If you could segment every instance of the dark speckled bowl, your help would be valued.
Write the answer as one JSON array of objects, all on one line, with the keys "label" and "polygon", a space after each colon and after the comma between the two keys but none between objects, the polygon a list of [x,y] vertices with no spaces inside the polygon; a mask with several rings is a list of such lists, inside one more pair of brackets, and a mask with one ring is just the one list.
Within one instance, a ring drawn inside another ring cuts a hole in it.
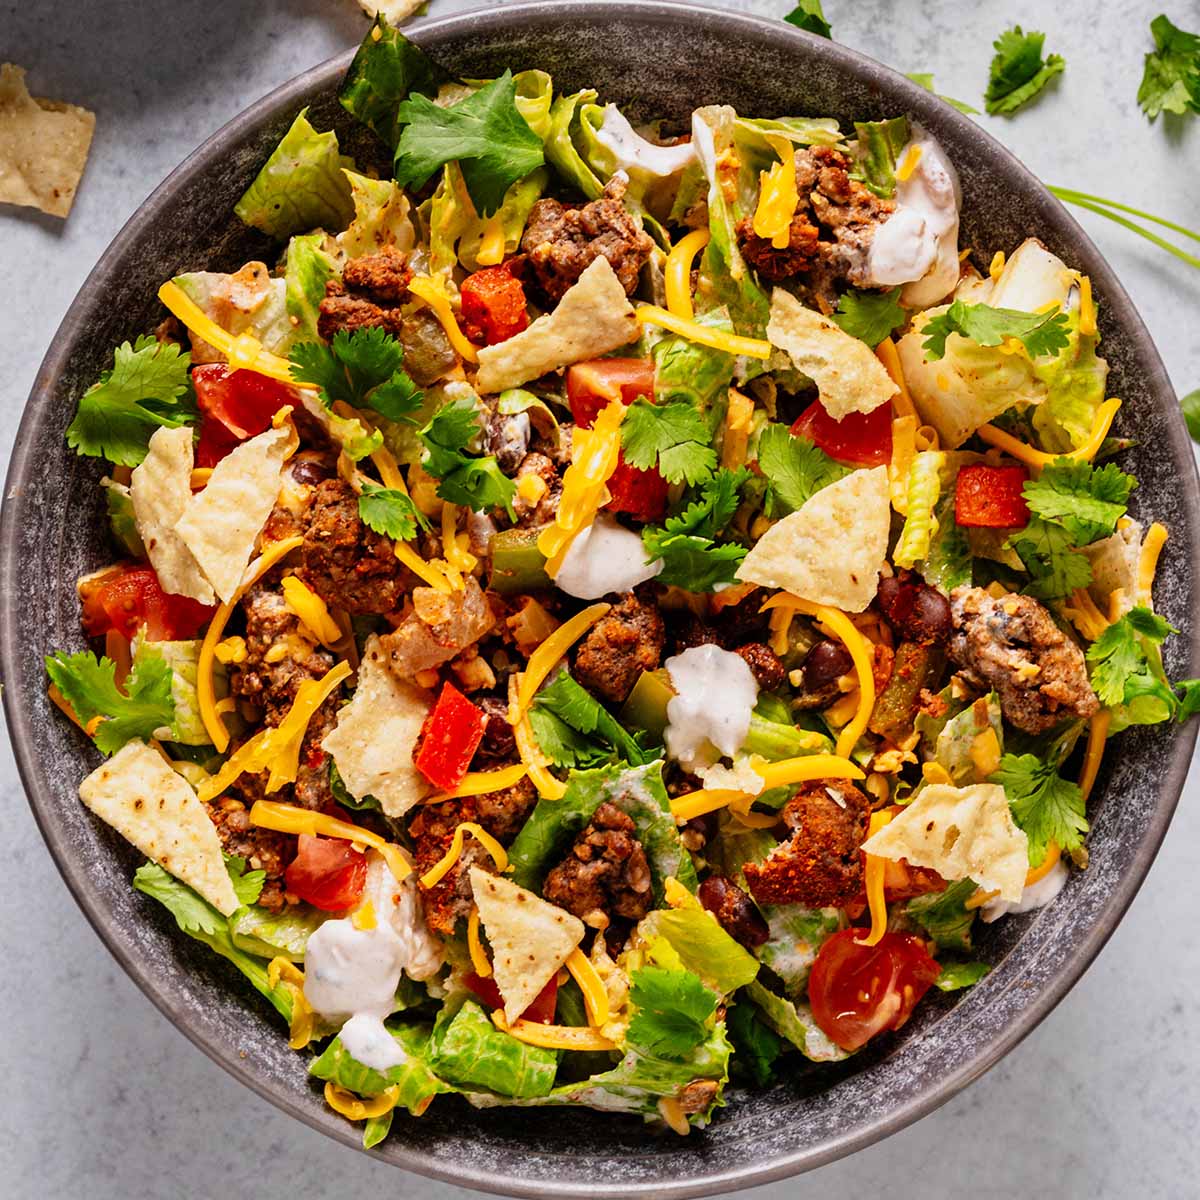
[{"label": "dark speckled bowl", "polygon": [[[212,1058],[271,1102],[347,1144],[358,1145],[358,1130],[327,1109],[271,1011],[219,960],[174,930],[167,912],[129,887],[138,856],[79,805],[75,788],[97,757],[47,702],[41,658],[50,650],[82,647],[74,580],[106,560],[99,463],[70,453],[62,437],[78,396],[104,366],[114,343],[151,328],[163,314],[154,296],[159,282],[185,269],[229,269],[271,248],[232,216],[233,205],[302,104],[320,129],[335,125],[346,149],[368,162],[375,152],[334,99],[349,54],[309,71],[261,101],[206,142],[143,205],[102,258],[68,314],[37,377],[16,442],[5,495],[0,565],[4,703],[24,784],[45,838],[70,889],[106,944],[161,1011]],[[767,1092],[733,1091],[711,1129],[684,1139],[652,1133],[635,1119],[568,1110],[474,1110],[443,1097],[420,1120],[398,1117],[392,1137],[373,1153],[404,1168],[485,1190],[524,1195],[705,1194],[786,1177],[852,1152],[928,1113],[997,1061],[1053,1008],[1106,941],[1141,883],[1166,830],[1186,773],[1195,730],[1125,733],[1107,756],[1092,804],[1091,864],[1045,909],[982,931],[980,953],[996,966],[989,977],[956,1001],[935,992],[905,1029],[838,1067],[804,1069]],[[754,114],[796,113],[879,118],[907,110],[942,139],[961,175],[965,193],[963,239],[982,263],[1031,234],[1090,275],[1099,298],[1112,393],[1125,398],[1120,431],[1138,440],[1124,462],[1141,480],[1134,511],[1164,520],[1172,529],[1156,588],[1160,608],[1186,634],[1171,641],[1168,666],[1175,674],[1200,675],[1193,624],[1200,545],[1196,473],[1179,409],[1156,350],[1124,290],[1088,238],[1031,174],[975,124],[900,76],[840,45],[802,34],[781,23],[680,5],[574,2],[507,5],[417,26],[412,36],[457,74],[478,78],[509,68],[547,68],[563,92],[591,85],[639,118],[684,117],[695,105],[722,102]]]}]

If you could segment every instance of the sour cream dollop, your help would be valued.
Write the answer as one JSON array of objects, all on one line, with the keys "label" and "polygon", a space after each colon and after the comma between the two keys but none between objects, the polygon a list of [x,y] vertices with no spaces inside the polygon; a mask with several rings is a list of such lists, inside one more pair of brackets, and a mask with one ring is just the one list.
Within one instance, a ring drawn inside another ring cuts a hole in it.
[{"label": "sour cream dollop", "polygon": [[1046,906],[1059,894],[1066,882],[1069,873],[1065,864],[1060,859],[1048,873],[1035,883],[1024,888],[1018,902],[1007,902],[997,899],[984,904],[980,910],[982,919],[986,923],[991,923],[1008,913],[1024,913]]},{"label": "sour cream dollop", "polygon": [[641,537],[618,523],[614,518],[600,513],[589,526],[578,534],[570,544],[554,581],[559,589],[579,599],[594,600],[610,593],[624,593],[658,575],[663,566],[662,559],[647,563]]},{"label": "sour cream dollop", "polygon": [[867,270],[869,285],[885,287],[907,285],[901,299],[908,308],[923,308],[939,302],[954,289],[959,277],[958,236],[961,190],[955,169],[939,143],[914,124],[912,138],[897,159],[902,165],[914,154],[920,154],[915,166],[905,180],[896,182],[896,210],[876,232],[868,253]]},{"label": "sour cream dollop", "polygon": [[712,766],[722,755],[733,757],[741,747],[749,730],[752,712],[757,700],[758,686],[748,664],[740,655],[713,645],[700,645],[666,660],[665,665],[676,693],[667,704],[668,724],[664,734],[667,753],[689,771],[700,771]]},{"label": "sour cream dollop", "polygon": [[359,929],[350,918],[325,921],[310,937],[305,952],[305,998],[318,1014],[332,1023],[344,1022],[340,1033],[346,1050],[357,1061],[374,1070],[385,1071],[406,1061],[404,1051],[382,1024],[394,1007],[395,993],[403,972],[415,979],[429,979],[442,965],[441,949],[428,932],[422,919],[419,896],[412,879],[399,883],[378,854],[370,854],[367,879],[361,909],[369,902],[376,918],[372,928]]},{"label": "sour cream dollop", "polygon": [[656,145],[637,133],[628,120],[613,103],[605,106],[603,123],[595,132],[596,140],[610,150],[616,159],[618,169],[631,173],[639,172],[659,178],[667,178],[682,172],[696,157],[695,149],[690,142],[669,146]]}]

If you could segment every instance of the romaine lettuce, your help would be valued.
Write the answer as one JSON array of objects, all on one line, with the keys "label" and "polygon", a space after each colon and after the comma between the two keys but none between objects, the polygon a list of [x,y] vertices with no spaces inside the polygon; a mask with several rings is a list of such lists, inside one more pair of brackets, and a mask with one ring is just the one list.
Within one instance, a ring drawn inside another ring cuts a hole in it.
[{"label": "romaine lettuce", "polygon": [[557,1067],[557,1056],[554,1051],[524,1043],[497,1028],[479,1003],[466,999],[456,1011],[452,1003],[447,1004],[437,1018],[428,1046],[428,1066],[436,1075],[464,1088],[488,1090],[499,1095],[522,1099],[545,1096],[551,1091]]},{"label": "romaine lettuce", "polygon": [[416,231],[410,216],[410,203],[406,194],[394,181],[373,179],[345,169],[344,174],[351,191],[354,215],[349,225],[336,239],[337,246],[351,259],[378,251],[386,244],[402,251],[411,251],[416,243]]},{"label": "romaine lettuce", "polygon": [[286,257],[285,280],[285,307],[292,324],[294,343],[318,340],[319,305],[326,295],[326,283],[336,273],[333,261],[323,247],[324,235],[318,233],[292,237],[289,243]]},{"label": "romaine lettuce", "polygon": [[[266,276],[263,264],[252,264],[235,274],[208,272],[192,272],[177,276],[172,281],[215,323],[232,334],[251,333],[261,341],[265,349],[284,358],[296,340],[296,331],[291,322],[287,302],[287,283],[284,277]],[[192,335],[193,362],[225,361],[223,357]]]},{"label": "romaine lettuce", "polygon": [[106,508],[111,532],[115,542],[122,553],[138,558],[146,557],[144,545],[136,524],[129,487],[106,477],[101,481],[105,492]]},{"label": "romaine lettuce", "polygon": [[[169,666],[173,674],[172,685],[172,698],[174,702],[174,716],[169,740],[187,745],[210,745],[212,740],[208,734],[200,714],[197,690],[198,663],[201,640],[169,641],[150,641],[138,639],[134,648],[133,665],[151,660],[161,660]],[[214,668],[214,682],[217,698],[223,697],[227,691],[225,669],[218,663]]]},{"label": "romaine lettuce", "polygon": [[[697,904],[696,908],[679,908],[653,911],[638,924],[638,936],[649,943],[648,957],[664,967],[688,969],[725,996],[757,977],[759,962],[726,932],[714,917]],[[658,946],[665,942],[670,948],[669,961],[661,961]]]},{"label": "romaine lettuce", "polygon": [[[994,691],[985,696],[948,720],[938,735],[934,750],[934,761],[944,767],[956,785],[963,786],[983,781],[977,769],[972,753],[976,737],[989,726],[996,735],[998,752],[1003,753],[1003,729],[999,699]],[[979,719],[981,711],[984,718],[982,726]]]},{"label": "romaine lettuce", "polygon": [[759,1009],[767,1025],[812,1061],[819,1062],[841,1061],[848,1057],[848,1053],[833,1043],[815,1023],[808,1005],[794,1002],[775,994],[757,980],[747,986],[745,994]]},{"label": "romaine lettuce", "polygon": [[308,939],[314,931],[330,918],[330,914],[309,906],[286,906],[277,913],[251,904],[240,909],[229,918],[229,928],[234,945],[247,953],[264,958],[284,957],[294,962],[303,962]]}]

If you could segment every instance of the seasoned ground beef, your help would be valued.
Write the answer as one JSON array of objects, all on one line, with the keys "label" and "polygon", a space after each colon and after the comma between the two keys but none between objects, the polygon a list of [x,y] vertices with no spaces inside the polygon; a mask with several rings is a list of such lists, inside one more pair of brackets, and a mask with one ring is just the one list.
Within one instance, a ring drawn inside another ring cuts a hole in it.
[{"label": "seasoned ground beef", "polygon": [[408,285],[413,273],[407,262],[407,255],[389,244],[375,253],[348,260],[345,264],[342,277],[343,285],[352,291],[366,293],[379,302],[387,301],[397,305],[408,297]]},{"label": "seasoned ground beef", "polygon": [[582,685],[615,704],[623,702],[642,672],[655,669],[660,665],[665,639],[664,623],[656,604],[642,601],[635,593],[629,592],[595,625],[580,644],[576,654],[574,675]]},{"label": "seasoned ground beef", "polygon": [[792,221],[789,246],[777,251],[770,240],[755,235],[749,217],[741,222],[737,231],[743,256],[771,283],[800,275],[813,295],[832,305],[839,284],[865,285],[866,279],[866,258],[876,230],[896,208],[893,201],[875,196],[867,187],[849,177],[850,162],[843,153],[830,147],[819,146],[795,151],[795,169],[800,201]]},{"label": "seasoned ground beef", "polygon": [[762,863],[747,863],[742,870],[753,897],[760,904],[798,903],[811,908],[846,905],[864,891],[864,874],[860,848],[866,836],[870,809],[868,796],[843,780],[828,779],[803,784],[785,808],[781,817],[793,832],[791,839],[777,847]]},{"label": "seasoned ground beef", "polygon": [[332,452],[325,450],[302,450],[291,458],[285,465],[279,497],[264,527],[263,542],[276,541],[303,534],[305,530],[304,516],[313,488],[322,481],[336,475],[336,460]]},{"label": "seasoned ground beef", "polygon": [[407,255],[388,245],[378,253],[347,261],[341,280],[331,279],[326,283],[326,294],[319,307],[318,330],[321,337],[330,341],[338,331],[352,332],[357,329],[378,327],[397,337],[401,337],[403,320],[399,305],[407,293],[407,285],[413,274],[407,264]]},{"label": "seasoned ground beef", "polygon": [[266,871],[266,878],[257,905],[277,912],[285,903],[282,879],[286,866],[295,856],[296,836],[263,829],[250,824],[246,804],[234,797],[223,794],[206,805],[225,853],[246,859],[249,869]]},{"label": "seasoned ground beef", "polygon": [[636,836],[633,820],[613,804],[606,802],[599,806],[563,861],[548,873],[542,892],[546,899],[566,909],[594,928],[606,928],[613,916],[635,921],[646,915],[652,904],[650,869],[644,851]]},{"label": "seasoned ground beef", "polygon": [[758,685],[761,690],[772,691],[782,686],[787,676],[786,670],[778,655],[766,644],[758,642],[750,642],[735,648],[735,652],[747,662]]},{"label": "seasoned ground beef", "polygon": [[519,527],[530,528],[550,523],[554,518],[562,493],[562,480],[557,467],[550,457],[540,452],[532,452],[525,455],[518,466],[515,477],[518,481],[524,477],[532,475],[540,478],[546,484],[546,489],[539,499],[531,502],[523,497],[519,491],[514,498],[513,505]]},{"label": "seasoned ground beef", "polygon": [[609,262],[628,296],[636,289],[640,271],[653,249],[653,241],[622,202],[627,181],[615,177],[606,187],[602,197],[581,206],[565,206],[556,200],[544,199],[537,202],[531,211],[521,243],[530,267],[544,292],[554,301],[559,300],[594,260],[603,255]]},{"label": "seasoned ground beef", "polygon": [[414,580],[396,558],[390,540],[366,527],[359,514],[358,500],[352,488],[339,478],[322,481],[312,493],[306,516],[307,524],[304,535],[302,576],[312,589],[329,605],[354,615],[387,613],[396,610]]},{"label": "seasoned ground beef", "polygon": [[1042,733],[1070,718],[1090,718],[1100,706],[1088,680],[1084,657],[1079,647],[1062,632],[1043,605],[1025,595],[1007,594],[997,599],[981,588],[961,587],[950,593],[954,632],[950,642],[950,655],[971,682],[997,691],[1004,718],[1019,729],[1032,734]]}]

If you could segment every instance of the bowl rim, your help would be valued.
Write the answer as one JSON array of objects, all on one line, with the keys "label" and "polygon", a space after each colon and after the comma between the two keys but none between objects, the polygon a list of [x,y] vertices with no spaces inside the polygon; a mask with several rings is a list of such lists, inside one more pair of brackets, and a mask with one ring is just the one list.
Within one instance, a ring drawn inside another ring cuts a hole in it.
[{"label": "bowl rim", "polygon": [[[1143,883],[1177,807],[1197,736],[1197,721],[1175,731],[1168,765],[1146,830],[1129,865],[1087,930],[1032,1001],[997,1031],[986,1035],[960,1065],[891,1113],[823,1143],[783,1154],[761,1166],[740,1166],[677,1180],[578,1183],[526,1178],[500,1179],[464,1161],[449,1169],[424,1152],[395,1146],[386,1160],[423,1176],[496,1194],[555,1197],[653,1193],[665,1197],[700,1196],[766,1184],[824,1165],[887,1137],[935,1110],[1005,1056],[1053,1010],[1108,941]],[[83,315],[105,294],[116,262],[183,184],[208,171],[235,144],[329,85],[346,71],[357,46],[321,62],[259,97],[202,142],[140,203],[102,254],[68,308],[39,367],[14,440],[0,518],[0,672],[9,680],[20,649],[18,553],[23,481],[35,468],[31,456],[41,408],[63,372],[83,325]],[[330,1114],[307,1110],[279,1092],[231,1046],[179,1021],[171,991],[130,948],[115,921],[105,915],[92,895],[84,865],[70,855],[31,746],[35,719],[19,687],[4,686],[2,699],[19,776],[40,832],[67,887],[104,945],[163,1016],[214,1062],[281,1111],[361,1152],[357,1128]],[[502,34],[530,18],[595,19],[597,14],[661,25],[703,21],[737,35],[810,44],[844,73],[884,79],[912,110],[929,109],[930,94],[898,72],[860,52],[770,18],[679,0],[525,0],[415,22],[403,31],[420,43],[444,44],[466,35]],[[943,103],[937,110],[939,121],[954,126],[1050,202],[1063,230],[1093,259],[1092,272],[1128,337],[1152,371],[1146,388],[1155,395],[1175,396],[1160,355],[1132,300],[1086,232],[1018,158],[986,130]],[[1170,448],[1191,450],[1178,406],[1166,415]],[[1194,466],[1183,482],[1186,502],[1200,512],[1200,484]],[[1188,548],[1192,562],[1200,561],[1200,520],[1194,520]],[[1200,635],[1192,635],[1189,669],[1200,675]]]}]

